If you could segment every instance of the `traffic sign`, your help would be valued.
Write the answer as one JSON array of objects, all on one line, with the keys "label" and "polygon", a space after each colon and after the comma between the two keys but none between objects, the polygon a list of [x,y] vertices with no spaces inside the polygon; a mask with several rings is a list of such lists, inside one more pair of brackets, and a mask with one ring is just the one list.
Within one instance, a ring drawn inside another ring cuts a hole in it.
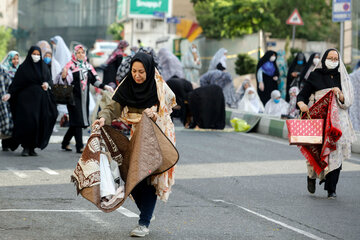
[{"label": "traffic sign", "polygon": [[154,16],[158,18],[164,18],[165,16],[165,12],[155,11],[153,12],[153,16]]},{"label": "traffic sign", "polygon": [[333,4],[332,19],[333,22],[341,22],[349,20],[351,20],[351,0],[333,0]]},{"label": "traffic sign", "polygon": [[167,23],[172,23],[176,24],[180,23],[180,22],[179,18],[175,17],[170,17],[166,19]]},{"label": "traffic sign", "polygon": [[288,19],[287,18],[286,24],[291,25],[304,25],[303,21],[297,9],[294,9],[294,10]]}]

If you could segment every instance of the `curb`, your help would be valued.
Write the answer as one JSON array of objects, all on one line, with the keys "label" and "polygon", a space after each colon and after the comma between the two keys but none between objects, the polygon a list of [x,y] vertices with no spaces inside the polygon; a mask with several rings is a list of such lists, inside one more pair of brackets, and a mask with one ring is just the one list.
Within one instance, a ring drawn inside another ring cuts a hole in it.
[{"label": "curb", "polygon": [[[261,114],[254,114],[242,112],[235,109],[226,108],[226,123],[231,126],[230,121],[233,117],[241,118],[244,114],[256,116],[262,117],[261,118],[258,124],[254,127],[254,131],[261,134],[288,139],[288,132],[286,124],[286,120],[267,115]],[[360,153],[360,133],[356,131],[356,137],[357,137],[356,141],[352,144],[352,152],[355,153]]]}]

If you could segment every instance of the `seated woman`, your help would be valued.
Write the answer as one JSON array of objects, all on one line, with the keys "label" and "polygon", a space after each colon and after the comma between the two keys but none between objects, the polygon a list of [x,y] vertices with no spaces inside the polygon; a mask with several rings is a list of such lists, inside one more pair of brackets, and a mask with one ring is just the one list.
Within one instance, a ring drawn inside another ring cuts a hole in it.
[{"label": "seated woman", "polygon": [[281,94],[280,91],[276,90],[273,90],[271,94],[271,99],[266,103],[265,108],[265,112],[263,113],[270,115],[281,117],[283,115],[288,115],[289,113],[289,105],[285,100],[281,98]]},{"label": "seated woman", "polygon": [[166,83],[175,94],[176,98],[177,106],[173,109],[173,113],[171,115],[172,118],[180,118],[181,122],[184,124],[185,128],[189,128],[189,125],[191,120],[191,116],[189,108],[188,99],[188,97],[189,93],[193,91],[193,87],[191,82],[181,78],[176,77],[178,76],[172,76]]},{"label": "seated woman", "polygon": [[197,127],[207,129],[223,129],[225,126],[225,99],[222,90],[219,86],[215,85],[210,85],[202,87],[193,90],[189,95],[189,105],[193,120],[191,124],[190,128]]},{"label": "seated woman", "polygon": [[263,113],[264,111],[264,107],[255,89],[251,87],[248,87],[245,92],[244,96],[239,103],[238,108],[241,111],[253,113]]}]

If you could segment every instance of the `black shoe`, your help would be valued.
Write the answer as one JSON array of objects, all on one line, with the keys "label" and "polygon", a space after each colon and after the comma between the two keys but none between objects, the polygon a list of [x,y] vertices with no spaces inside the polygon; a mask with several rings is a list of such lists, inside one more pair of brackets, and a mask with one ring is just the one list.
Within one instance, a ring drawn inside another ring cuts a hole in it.
[{"label": "black shoe", "polygon": [[21,154],[21,156],[29,156],[29,148],[24,148]]},{"label": "black shoe", "polygon": [[335,199],[336,197],[337,196],[335,192],[331,192],[331,194],[329,191],[328,195],[328,199]]},{"label": "black shoe", "polygon": [[71,149],[70,145],[63,146],[62,144],[61,149],[62,149],[66,151],[72,151],[72,147]]},{"label": "black shoe", "polygon": [[38,156],[38,155],[35,151],[34,149],[30,149],[29,151],[29,155],[32,156]]},{"label": "black shoe", "polygon": [[308,176],[307,179],[307,187],[308,191],[312,194],[314,194],[316,189],[316,179],[310,179]]},{"label": "black shoe", "polygon": [[85,148],[80,148],[82,149],[77,149],[76,152],[79,153],[83,153],[84,149]]}]

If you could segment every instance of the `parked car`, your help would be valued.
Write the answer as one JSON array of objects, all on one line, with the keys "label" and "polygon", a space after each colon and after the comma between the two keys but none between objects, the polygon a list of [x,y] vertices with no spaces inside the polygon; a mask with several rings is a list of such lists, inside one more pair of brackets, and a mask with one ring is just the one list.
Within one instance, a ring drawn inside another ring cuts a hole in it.
[{"label": "parked car", "polygon": [[96,68],[100,67],[103,63],[104,64],[110,55],[116,48],[118,45],[119,41],[113,40],[114,41],[108,40],[96,40],[94,44],[94,46],[89,52],[89,60],[92,65]]}]

